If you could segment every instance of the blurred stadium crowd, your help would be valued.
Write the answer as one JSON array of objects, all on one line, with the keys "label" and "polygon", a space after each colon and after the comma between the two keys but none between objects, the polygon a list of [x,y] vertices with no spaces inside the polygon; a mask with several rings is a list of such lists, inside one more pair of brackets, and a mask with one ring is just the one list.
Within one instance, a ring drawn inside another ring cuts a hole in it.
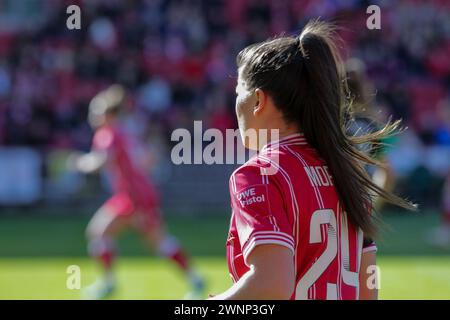
[{"label": "blurred stadium crowd", "polygon": [[[0,146],[29,146],[44,153],[57,149],[89,149],[91,133],[85,120],[89,101],[100,89],[114,82],[125,84],[132,94],[130,126],[139,135],[168,144],[173,129],[193,126],[193,120],[204,120],[204,127],[235,128],[234,112],[235,54],[246,45],[286,31],[296,33],[312,16],[332,19],[345,28],[340,32],[346,43],[346,56],[358,57],[366,63],[368,76],[373,82],[373,97],[377,112],[382,117],[392,114],[394,118],[402,118],[409,129],[399,140],[389,156],[397,175],[415,183],[405,183],[406,193],[415,195],[436,194],[440,181],[450,167],[450,20],[450,1],[422,1],[410,0],[388,1],[331,0],[320,1],[304,0],[142,0],[130,1],[108,0],[73,1],[51,0],[0,0]],[[66,25],[66,7],[71,4],[79,4],[82,12],[82,30],[67,30]],[[368,4],[380,4],[382,20],[381,30],[367,30],[366,25]]]}]

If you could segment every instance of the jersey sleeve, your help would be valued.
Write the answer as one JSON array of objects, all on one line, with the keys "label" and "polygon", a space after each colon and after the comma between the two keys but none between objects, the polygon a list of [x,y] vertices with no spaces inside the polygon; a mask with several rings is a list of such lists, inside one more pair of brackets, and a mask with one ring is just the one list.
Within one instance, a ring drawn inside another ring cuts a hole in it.
[{"label": "jersey sleeve", "polygon": [[282,193],[278,187],[276,182],[274,176],[266,175],[261,174],[259,167],[253,166],[244,166],[232,175],[230,179],[230,193],[236,227],[245,263],[248,265],[247,258],[256,246],[264,244],[274,244],[286,247],[294,253],[295,251],[294,239],[292,235],[292,228],[288,220],[285,208],[284,207]]},{"label": "jersey sleeve", "polygon": [[362,251],[363,253],[368,252],[375,252],[377,251],[377,247],[376,243],[372,239],[365,237],[363,241],[363,247]]}]

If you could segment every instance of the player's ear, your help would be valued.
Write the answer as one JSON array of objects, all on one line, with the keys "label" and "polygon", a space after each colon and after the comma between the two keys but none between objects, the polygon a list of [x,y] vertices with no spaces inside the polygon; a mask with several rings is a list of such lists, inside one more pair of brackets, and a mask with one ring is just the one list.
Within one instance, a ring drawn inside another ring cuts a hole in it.
[{"label": "player's ear", "polygon": [[258,89],[255,90],[256,99],[256,103],[254,107],[253,108],[253,112],[254,116],[256,116],[260,114],[265,108],[267,103],[267,99],[268,97],[266,93],[262,90],[258,88]]}]

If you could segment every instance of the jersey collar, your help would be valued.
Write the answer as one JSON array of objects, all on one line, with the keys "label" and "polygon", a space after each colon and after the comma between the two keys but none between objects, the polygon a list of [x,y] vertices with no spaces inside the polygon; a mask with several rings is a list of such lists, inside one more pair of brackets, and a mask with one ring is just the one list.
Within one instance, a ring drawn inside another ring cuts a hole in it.
[{"label": "jersey collar", "polygon": [[296,133],[284,137],[278,140],[272,141],[268,144],[264,145],[261,151],[264,151],[268,149],[275,148],[285,145],[306,145],[307,143],[303,133]]}]

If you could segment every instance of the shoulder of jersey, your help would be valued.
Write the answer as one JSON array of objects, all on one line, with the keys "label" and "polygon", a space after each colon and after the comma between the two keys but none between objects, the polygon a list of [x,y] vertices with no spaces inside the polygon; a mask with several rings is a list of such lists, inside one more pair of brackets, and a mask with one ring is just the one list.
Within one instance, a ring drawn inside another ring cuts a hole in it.
[{"label": "shoulder of jersey", "polygon": [[234,170],[230,177],[230,182],[236,190],[249,185],[262,184],[266,184],[268,181],[268,175],[263,173],[268,171],[266,169],[271,167],[270,163],[263,159],[258,155],[256,155],[249,160],[244,164]]}]

